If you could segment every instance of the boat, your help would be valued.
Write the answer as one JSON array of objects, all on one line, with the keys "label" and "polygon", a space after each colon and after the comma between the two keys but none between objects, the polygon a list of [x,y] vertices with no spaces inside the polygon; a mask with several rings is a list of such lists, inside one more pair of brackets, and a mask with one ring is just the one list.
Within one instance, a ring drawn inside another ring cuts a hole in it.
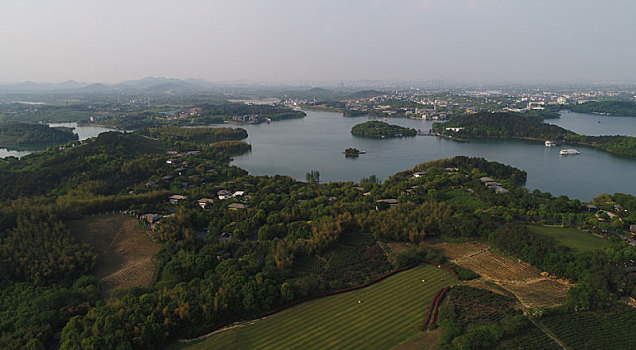
[{"label": "boat", "polygon": [[545,146],[548,147],[553,148],[551,147],[556,147],[557,143],[555,141],[547,140],[545,142]]},{"label": "boat", "polygon": [[564,149],[559,152],[560,155],[577,155],[582,153],[575,149]]}]

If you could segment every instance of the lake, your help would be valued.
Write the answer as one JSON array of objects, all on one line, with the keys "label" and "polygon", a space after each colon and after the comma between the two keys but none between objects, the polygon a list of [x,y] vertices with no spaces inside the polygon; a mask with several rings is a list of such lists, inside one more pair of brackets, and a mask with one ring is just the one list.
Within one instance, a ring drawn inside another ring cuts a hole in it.
[{"label": "lake", "polygon": [[[65,123],[50,123],[49,126],[54,127],[66,127],[73,128],[73,132],[78,135],[80,141],[92,137],[97,137],[100,133],[108,131],[113,131],[113,129],[102,127],[97,126],[79,125],[75,122],[67,122]],[[5,148],[0,148],[0,158],[11,156],[20,157],[35,152],[33,151],[25,151],[9,150]]]},{"label": "lake", "polygon": [[553,124],[583,135],[599,136],[604,135],[619,135],[636,136],[636,117],[618,116],[611,116],[591,114],[579,113],[563,111],[560,118],[552,119],[546,119],[545,123]]},{"label": "lake", "polygon": [[52,127],[64,127],[73,128],[73,132],[78,135],[80,141],[92,137],[97,137],[100,133],[109,131],[113,131],[115,130],[99,126],[85,125],[79,125],[75,122],[66,122],[64,123],[50,123],[49,126]]},{"label": "lake", "polygon": [[[373,139],[357,137],[350,134],[352,125],[367,121],[367,117],[344,118],[340,113],[307,111],[307,117],[256,125],[243,125],[250,135],[246,141],[252,145],[252,152],[235,158],[233,163],[255,175],[288,175],[303,181],[306,173],[312,170],[319,170],[321,182],[332,181],[356,181],[373,174],[384,180],[397,172],[412,168],[417,164],[441,158],[448,158],[460,155],[480,157],[510,165],[528,171],[526,187],[582,200],[590,200],[600,193],[624,192],[636,195],[636,160],[616,156],[592,148],[576,146],[583,153],[577,156],[559,156],[559,148],[546,148],[543,143],[521,140],[475,140],[465,144],[431,136],[420,136],[408,138]],[[429,131],[434,121],[397,118],[386,121],[393,124]],[[349,147],[354,147],[368,152],[356,158],[345,158],[342,152]],[[561,120],[552,121],[574,123],[583,118],[567,116]]]}]

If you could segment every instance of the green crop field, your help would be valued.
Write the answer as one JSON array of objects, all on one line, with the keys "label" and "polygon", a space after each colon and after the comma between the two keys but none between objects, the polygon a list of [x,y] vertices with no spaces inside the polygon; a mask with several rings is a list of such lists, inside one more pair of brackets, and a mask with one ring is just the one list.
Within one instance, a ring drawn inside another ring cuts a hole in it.
[{"label": "green crop field", "polygon": [[572,349],[636,349],[636,337],[634,337],[634,330],[636,330],[636,310],[628,306],[624,306],[618,311],[609,312],[601,311],[595,312],[593,311],[551,315],[536,319],[547,328],[566,346]]},{"label": "green crop field", "polygon": [[417,334],[434,296],[439,289],[457,283],[450,273],[435,266],[425,264],[397,274],[371,286],[358,290],[322,298],[307,302],[246,325],[229,329],[195,342],[174,345],[178,349],[373,349],[389,349]]},{"label": "green crop field", "polygon": [[529,225],[528,228],[533,232],[541,236],[553,238],[557,243],[571,248],[579,252],[585,252],[603,248],[607,246],[608,242],[601,238],[574,228],[566,228],[543,226],[535,226]]}]

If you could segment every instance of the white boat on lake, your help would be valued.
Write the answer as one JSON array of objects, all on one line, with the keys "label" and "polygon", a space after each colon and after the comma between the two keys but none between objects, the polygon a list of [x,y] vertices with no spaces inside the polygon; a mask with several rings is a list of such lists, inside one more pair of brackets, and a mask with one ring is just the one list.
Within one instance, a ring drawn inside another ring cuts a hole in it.
[{"label": "white boat on lake", "polygon": [[555,141],[547,140],[545,142],[545,146],[551,148],[556,147],[557,143]]},{"label": "white boat on lake", "polygon": [[562,155],[577,155],[582,153],[575,149],[564,149],[559,152],[561,156]]}]

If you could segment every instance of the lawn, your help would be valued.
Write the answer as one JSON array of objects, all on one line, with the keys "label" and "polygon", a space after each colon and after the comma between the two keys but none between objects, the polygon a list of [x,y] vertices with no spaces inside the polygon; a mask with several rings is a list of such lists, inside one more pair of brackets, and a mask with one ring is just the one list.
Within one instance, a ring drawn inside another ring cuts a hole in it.
[{"label": "lawn", "polygon": [[446,202],[454,207],[473,211],[477,209],[484,208],[488,207],[490,205],[481,201],[473,194],[464,189],[454,189],[456,190],[451,190],[444,193],[445,199]]},{"label": "lawn", "polygon": [[567,228],[543,226],[535,226],[529,225],[528,228],[536,234],[546,237],[553,238],[557,243],[568,247],[578,252],[586,252],[606,247],[609,243],[607,241],[601,238],[574,228]]},{"label": "lawn", "polygon": [[424,264],[397,274],[367,288],[318,299],[301,304],[268,317],[239,327],[228,329],[198,341],[185,344],[179,343],[173,348],[182,349],[370,349],[389,349],[417,334],[434,296],[439,289],[457,283],[450,273],[435,266]]}]

